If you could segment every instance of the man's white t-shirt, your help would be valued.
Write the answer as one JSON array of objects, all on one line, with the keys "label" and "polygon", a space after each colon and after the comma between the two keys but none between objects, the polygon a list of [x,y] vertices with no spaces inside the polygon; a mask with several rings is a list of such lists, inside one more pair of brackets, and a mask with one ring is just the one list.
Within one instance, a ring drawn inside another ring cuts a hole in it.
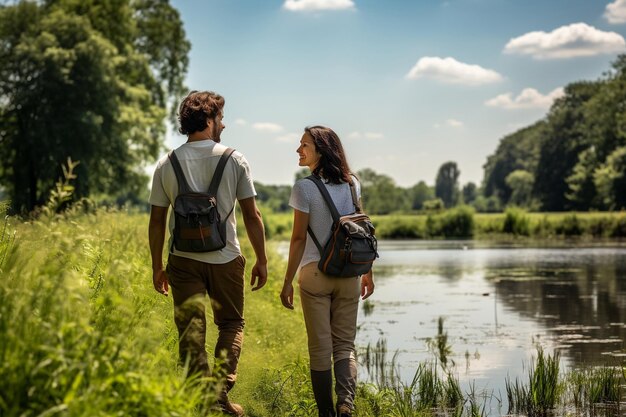
[{"label": "man's white t-shirt", "polygon": [[[225,247],[219,251],[207,252],[185,252],[174,249],[169,252],[179,256],[213,264],[223,264],[231,261],[241,254],[240,246],[236,231],[236,217],[233,208],[237,201],[256,196],[248,162],[242,154],[235,151],[228,160],[217,192],[218,210],[223,221],[230,212],[226,225],[227,242]],[[190,187],[193,191],[207,192],[216,167],[221,156],[228,147],[210,140],[203,140],[182,144],[175,152]],[[151,205],[162,207],[173,207],[175,199],[178,194],[178,185],[174,171],[169,159],[166,154],[158,162],[154,173],[149,201]],[[170,212],[169,225],[170,237],[168,247],[172,249],[172,234],[174,226],[174,213],[173,208]]]}]

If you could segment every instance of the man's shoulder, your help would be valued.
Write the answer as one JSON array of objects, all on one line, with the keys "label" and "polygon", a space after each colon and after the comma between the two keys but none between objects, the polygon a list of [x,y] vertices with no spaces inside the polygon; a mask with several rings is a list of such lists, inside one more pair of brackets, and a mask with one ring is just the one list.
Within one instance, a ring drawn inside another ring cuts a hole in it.
[{"label": "man's shoulder", "polygon": [[170,150],[168,152],[161,156],[157,162],[155,168],[155,170],[159,170],[163,169],[163,167],[171,164],[169,157]]}]

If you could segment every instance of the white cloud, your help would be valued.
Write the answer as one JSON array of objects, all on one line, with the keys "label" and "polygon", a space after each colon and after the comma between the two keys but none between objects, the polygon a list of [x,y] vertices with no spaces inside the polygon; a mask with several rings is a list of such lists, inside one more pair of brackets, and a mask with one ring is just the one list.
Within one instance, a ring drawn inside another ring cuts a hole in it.
[{"label": "white cloud", "polygon": [[326,10],[337,10],[354,9],[355,5],[353,0],[286,0],[282,6],[287,10],[297,12],[317,11]]},{"label": "white cloud", "polygon": [[236,119],[234,123],[237,125],[247,125],[247,121],[245,119],[239,118],[237,119]]},{"label": "white cloud", "polygon": [[446,126],[454,128],[460,128],[464,126],[464,123],[455,119],[450,118],[445,121],[444,124],[439,123],[435,123],[432,128],[439,129],[443,127]]},{"label": "white cloud", "polygon": [[537,59],[557,59],[590,56],[606,53],[614,53],[626,51],[626,42],[622,36],[615,32],[605,32],[583,23],[577,23],[558,28],[549,33],[541,31],[530,32],[510,40],[504,48],[504,53],[526,55],[530,55]]},{"label": "white cloud", "polygon": [[301,134],[293,133],[286,133],[286,134],[279,136],[275,138],[275,141],[283,143],[296,143],[302,136]]},{"label": "white cloud", "polygon": [[526,88],[516,97],[512,99],[512,93],[508,93],[502,94],[485,102],[485,105],[491,107],[498,107],[506,109],[524,109],[537,108],[546,109],[550,107],[554,101],[556,99],[563,96],[564,92],[563,88],[560,87],[555,89],[546,95],[543,95],[535,89],[531,88]]},{"label": "white cloud", "polygon": [[283,127],[275,123],[263,122],[261,123],[256,123],[252,124],[253,129],[263,132],[276,133],[282,132],[283,131]]},{"label": "white cloud", "polygon": [[605,11],[604,17],[608,20],[609,23],[614,24],[626,23],[626,0],[615,0],[614,2],[607,5]]},{"label": "white cloud", "polygon": [[346,136],[350,140],[366,139],[373,140],[377,140],[384,139],[384,136],[385,137],[383,133],[375,132],[364,132],[364,133],[357,131],[353,131]]},{"label": "white cloud", "polygon": [[503,77],[495,71],[483,68],[477,65],[472,65],[460,62],[453,58],[449,57],[445,58],[435,57],[422,57],[409,72],[406,76],[407,79],[416,79],[424,77],[431,78],[447,83],[456,84],[473,85],[480,85],[502,81]]},{"label": "white cloud", "polygon": [[382,139],[384,138],[384,134],[376,132],[365,132],[365,138],[375,140]]}]

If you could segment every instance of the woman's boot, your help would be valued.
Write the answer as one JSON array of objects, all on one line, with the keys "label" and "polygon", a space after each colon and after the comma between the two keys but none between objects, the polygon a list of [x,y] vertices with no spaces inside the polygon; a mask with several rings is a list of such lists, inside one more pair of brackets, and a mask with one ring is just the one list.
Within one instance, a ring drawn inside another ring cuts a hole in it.
[{"label": "woman's boot", "polygon": [[351,417],[354,406],[354,401],[356,389],[357,377],[357,372],[356,361],[352,358],[347,358],[334,363],[334,368],[336,385],[335,389],[337,396],[337,409],[341,417]]}]

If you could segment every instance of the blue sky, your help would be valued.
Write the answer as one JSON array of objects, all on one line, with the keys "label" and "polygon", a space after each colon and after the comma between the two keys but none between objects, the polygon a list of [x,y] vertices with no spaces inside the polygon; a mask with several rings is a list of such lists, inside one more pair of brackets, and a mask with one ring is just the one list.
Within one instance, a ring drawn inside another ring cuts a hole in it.
[{"label": "blue sky", "polygon": [[[356,171],[367,167],[393,178],[398,185],[406,187],[423,180],[432,185],[440,164],[455,160],[461,172],[460,182],[481,182],[486,157],[494,152],[501,137],[543,117],[563,86],[577,80],[595,80],[608,70],[618,53],[626,53],[626,0],[171,0],[180,12],[192,47],[186,84],[191,89],[216,91],[226,97],[224,143],[241,151],[251,163],[254,179],[267,184],[291,184],[298,168],[295,150],[305,125],[322,124],[333,128],[343,140],[351,167]],[[167,139],[167,147],[176,147],[186,139],[174,132]]]}]

